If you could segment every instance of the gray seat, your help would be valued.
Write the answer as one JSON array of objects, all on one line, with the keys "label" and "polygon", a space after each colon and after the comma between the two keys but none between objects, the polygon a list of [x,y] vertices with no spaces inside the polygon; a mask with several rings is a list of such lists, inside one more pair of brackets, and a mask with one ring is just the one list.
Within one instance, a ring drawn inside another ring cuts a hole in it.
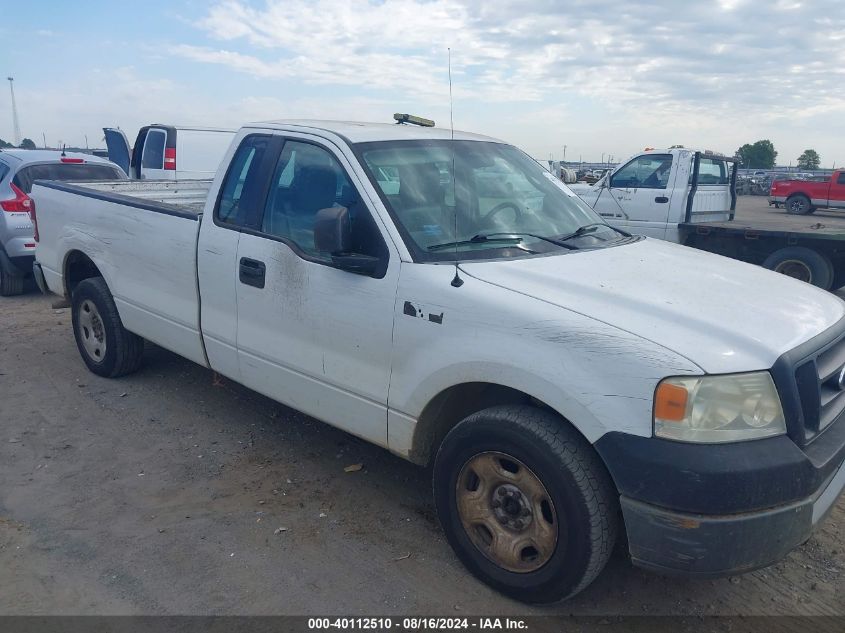
[{"label": "gray seat", "polygon": [[288,237],[305,250],[314,251],[313,233],[315,216],[319,210],[333,206],[337,195],[337,175],[330,166],[304,165],[297,170],[288,196],[283,195],[282,191],[278,190],[274,199],[271,212],[266,215],[263,230],[274,235]]}]

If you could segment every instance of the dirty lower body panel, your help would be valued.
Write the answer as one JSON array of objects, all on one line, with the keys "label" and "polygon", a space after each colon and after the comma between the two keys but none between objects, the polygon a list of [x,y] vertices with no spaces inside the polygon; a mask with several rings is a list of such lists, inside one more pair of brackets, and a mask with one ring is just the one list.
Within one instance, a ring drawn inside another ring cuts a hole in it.
[{"label": "dirty lower body panel", "polygon": [[715,577],[751,571],[775,563],[811,536],[814,530],[825,518],[845,488],[845,465],[843,465],[816,494],[807,499],[787,505],[748,513],[721,516],[692,514],[676,512],[624,497],[621,501],[632,561],[639,566],[663,572]]}]

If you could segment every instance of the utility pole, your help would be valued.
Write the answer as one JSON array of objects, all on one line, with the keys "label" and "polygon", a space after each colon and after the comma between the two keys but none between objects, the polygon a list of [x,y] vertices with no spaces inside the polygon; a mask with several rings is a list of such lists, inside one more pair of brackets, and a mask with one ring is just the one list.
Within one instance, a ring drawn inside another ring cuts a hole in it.
[{"label": "utility pole", "polygon": [[43,147],[45,149],[47,149],[46,139],[46,135],[43,131],[42,133]]},{"label": "utility pole", "polygon": [[15,99],[13,84],[14,78],[10,76],[6,78],[9,81],[11,96],[14,142],[16,147],[20,145],[21,139],[19,123]]}]

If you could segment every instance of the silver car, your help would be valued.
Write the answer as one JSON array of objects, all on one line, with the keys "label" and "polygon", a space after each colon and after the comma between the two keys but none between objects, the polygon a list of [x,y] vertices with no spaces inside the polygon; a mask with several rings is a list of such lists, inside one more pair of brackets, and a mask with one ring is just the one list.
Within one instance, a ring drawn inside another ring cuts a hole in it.
[{"label": "silver car", "polygon": [[25,278],[30,275],[36,244],[31,216],[33,203],[29,195],[34,180],[54,180],[65,181],[126,179],[126,175],[118,166],[109,161],[92,155],[54,150],[0,150],[0,297],[20,294],[23,290]]}]

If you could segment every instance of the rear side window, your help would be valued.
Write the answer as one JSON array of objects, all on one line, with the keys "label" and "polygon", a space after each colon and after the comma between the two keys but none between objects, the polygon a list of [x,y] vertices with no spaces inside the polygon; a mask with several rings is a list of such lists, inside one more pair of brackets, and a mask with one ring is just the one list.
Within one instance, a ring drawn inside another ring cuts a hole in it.
[{"label": "rear side window", "polygon": [[76,181],[99,180],[122,180],[126,178],[121,169],[110,165],[93,164],[53,163],[47,163],[28,166],[21,168],[14,177],[13,182],[27,194],[31,192],[34,181],[41,180]]},{"label": "rear side window", "polygon": [[142,158],[142,167],[152,169],[163,169],[164,165],[164,153],[166,137],[166,133],[160,130],[149,130],[144,146]]},{"label": "rear side window", "polygon": [[1,181],[5,178],[8,173],[10,168],[7,164],[2,161],[0,161],[0,181]]},{"label": "rear side window", "polygon": [[268,136],[254,135],[245,138],[237,149],[223,183],[214,218],[221,222],[239,227],[245,226],[250,218],[257,217],[262,202],[263,188],[263,181],[261,177],[261,166],[270,140]]},{"label": "rear side window", "polygon": [[845,172],[840,172],[837,178],[837,184],[845,184]]},{"label": "rear side window", "polygon": [[704,185],[729,185],[730,177],[728,166],[726,162],[722,160],[701,157],[700,161],[699,170],[699,184]]}]

